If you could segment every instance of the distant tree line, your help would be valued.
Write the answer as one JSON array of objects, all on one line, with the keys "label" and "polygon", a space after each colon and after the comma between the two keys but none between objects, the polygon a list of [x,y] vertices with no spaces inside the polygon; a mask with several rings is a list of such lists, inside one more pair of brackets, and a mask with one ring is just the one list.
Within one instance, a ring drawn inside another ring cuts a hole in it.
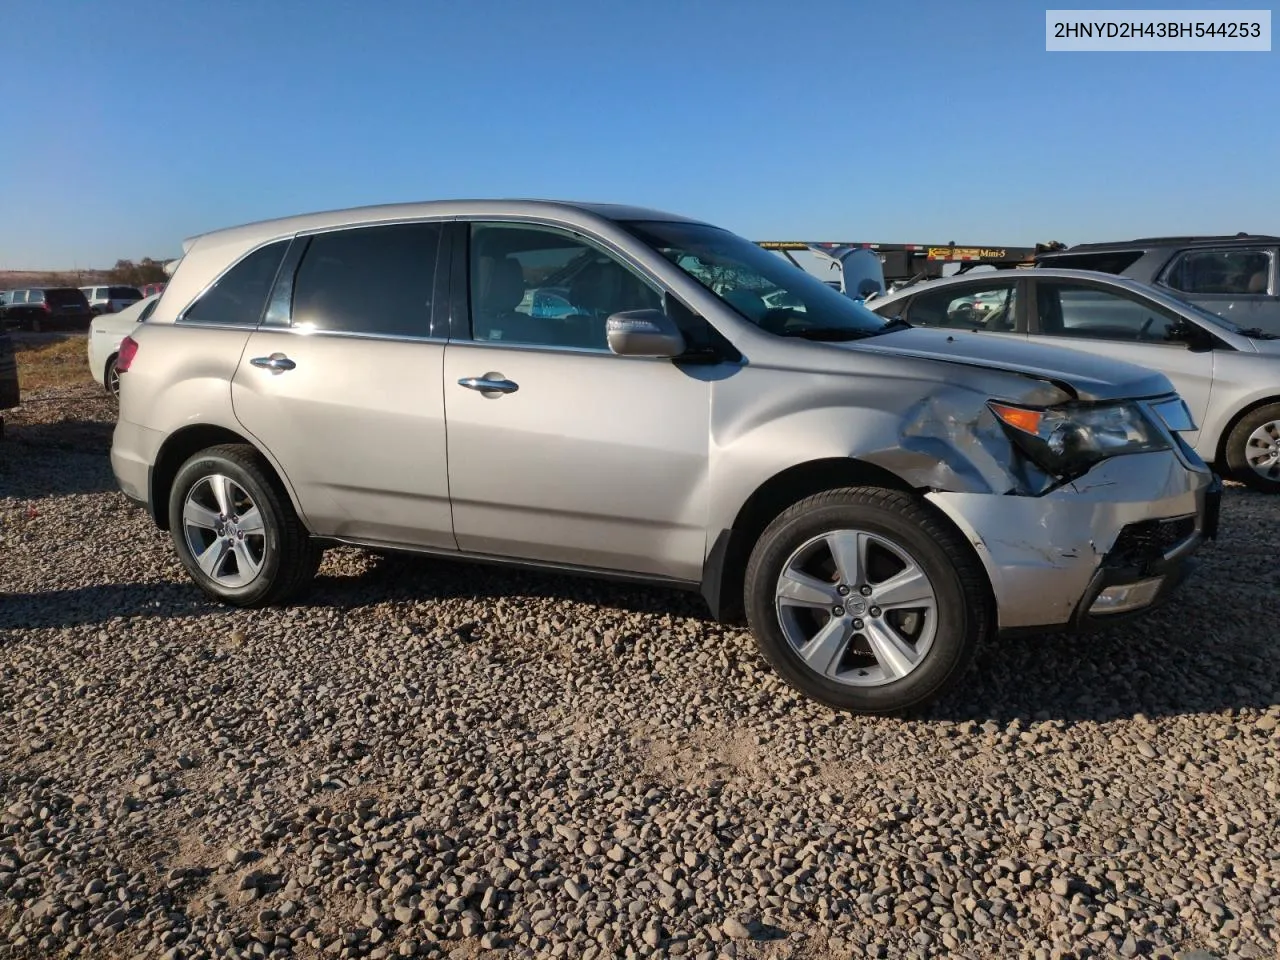
[{"label": "distant tree line", "polygon": [[158,261],[145,256],[138,263],[128,259],[118,259],[115,265],[108,273],[110,283],[132,286],[140,286],[150,283],[163,282],[168,279],[163,269],[164,261]]}]

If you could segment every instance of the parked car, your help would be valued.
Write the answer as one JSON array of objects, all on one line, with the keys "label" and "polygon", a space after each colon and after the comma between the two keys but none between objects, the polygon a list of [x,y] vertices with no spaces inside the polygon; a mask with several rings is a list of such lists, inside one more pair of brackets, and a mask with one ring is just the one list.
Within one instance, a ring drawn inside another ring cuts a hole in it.
[{"label": "parked car", "polygon": [[153,295],[157,295],[163,291],[166,285],[164,282],[144,284],[141,288],[141,292],[145,298]]},{"label": "parked car", "polygon": [[38,288],[12,291],[0,314],[6,324],[19,326],[27,331],[38,332],[47,329],[87,326],[93,315],[87,299],[82,291],[76,288]]},{"label": "parked car", "polygon": [[[1234,323],[1179,297],[1170,290],[1107,273],[1048,268],[1027,271],[978,274],[930,281],[872,301],[867,305],[881,316],[899,318],[916,326],[943,327],[955,332],[1043,343],[1140,364],[1166,374],[1187,404],[1198,428],[1183,435],[1200,457],[1234,478],[1264,492],[1280,493],[1280,338],[1257,331],[1243,331]],[[979,294],[1001,307],[984,315],[974,314],[963,307]]]},{"label": "parked car", "polygon": [[1246,331],[1255,328],[1270,334],[1280,334],[1280,280],[1277,276],[1277,256],[1280,251],[1280,237],[1241,233],[1231,236],[1199,236],[1148,238],[1121,242],[1080,244],[1058,251],[1039,254],[1036,259],[1037,266],[1098,271],[1122,275],[1169,289],[1187,300],[1211,312],[1227,318]]},{"label": "parked car", "polygon": [[80,288],[88,300],[92,311],[96,315],[107,313],[115,313],[143,299],[143,294],[138,288],[130,286],[89,286]]},{"label": "parked car", "polygon": [[[0,411],[18,406],[20,402],[20,390],[13,339],[0,328]],[[4,419],[0,415],[0,440],[4,434]]]},{"label": "parked car", "polygon": [[[748,620],[761,649],[782,677],[809,696],[848,711],[895,712],[930,700],[957,680],[978,643],[993,633],[1082,627],[1146,610],[1176,592],[1202,539],[1215,535],[1221,484],[1177,432],[1191,429],[1189,413],[1164,374],[1075,351],[891,324],[802,269],[719,227],[646,209],[538,201],[487,201],[395,205],[313,214],[193,237],[154,312],[119,348],[120,408],[110,459],[119,487],[166,530],[191,577],[210,597],[253,608],[295,596],[313,577],[324,546],[340,543],[639,580],[700,591],[716,617]],[[536,317],[519,309],[529,288],[573,263],[569,315]],[[747,301],[783,291],[785,307],[744,311]]]},{"label": "parked car", "polygon": [[128,306],[119,312],[100,315],[91,322],[87,345],[88,364],[94,377],[113,396],[119,396],[119,376],[115,365],[122,339],[136,328],[139,323],[145,322],[157,303],[158,296],[154,295]]}]

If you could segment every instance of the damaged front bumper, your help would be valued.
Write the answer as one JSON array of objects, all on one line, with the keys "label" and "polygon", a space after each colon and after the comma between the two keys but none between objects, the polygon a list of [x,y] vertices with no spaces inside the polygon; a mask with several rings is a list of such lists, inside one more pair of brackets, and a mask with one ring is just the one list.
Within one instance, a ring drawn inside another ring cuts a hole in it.
[{"label": "damaged front bumper", "polygon": [[1040,496],[934,492],[927,496],[967,537],[987,570],[996,603],[998,623],[1001,632],[1084,628],[1150,609],[1168,598],[1191,571],[1194,554],[1204,539],[1215,537],[1222,484],[1204,464],[1187,461],[1174,450],[1120,456],[1099,463],[1083,477]]}]

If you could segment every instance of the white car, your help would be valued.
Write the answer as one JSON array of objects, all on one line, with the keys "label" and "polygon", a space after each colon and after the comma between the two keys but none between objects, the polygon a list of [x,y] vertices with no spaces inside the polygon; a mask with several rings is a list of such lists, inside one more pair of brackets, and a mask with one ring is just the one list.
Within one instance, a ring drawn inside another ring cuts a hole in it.
[{"label": "white car", "polygon": [[86,286],[80,288],[88,300],[93,314],[116,313],[143,299],[143,293],[136,287],[123,285]]},{"label": "white car", "polygon": [[115,313],[105,313],[95,317],[91,323],[87,340],[88,363],[94,378],[103,385],[112,396],[118,396],[119,386],[119,377],[115,367],[115,363],[122,340],[150,315],[159,299],[160,294],[156,294],[135,303]]}]

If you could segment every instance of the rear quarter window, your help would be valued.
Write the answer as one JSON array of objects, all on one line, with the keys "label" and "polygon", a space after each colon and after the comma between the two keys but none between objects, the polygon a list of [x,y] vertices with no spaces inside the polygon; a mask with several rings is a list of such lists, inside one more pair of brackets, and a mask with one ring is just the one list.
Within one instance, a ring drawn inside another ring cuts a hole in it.
[{"label": "rear quarter window", "polygon": [[1267,249],[1206,249],[1181,252],[1172,260],[1163,277],[1164,283],[1176,290],[1191,294],[1222,294],[1239,296],[1266,295],[1270,289],[1272,252]]},{"label": "rear quarter window", "polygon": [[140,291],[134,287],[122,286],[108,288],[108,295],[110,299],[142,299],[142,295]]},{"label": "rear quarter window", "polygon": [[270,243],[251,252],[229,269],[184,312],[180,320],[186,323],[256,327],[261,318],[279,267],[291,240],[286,239]]}]

